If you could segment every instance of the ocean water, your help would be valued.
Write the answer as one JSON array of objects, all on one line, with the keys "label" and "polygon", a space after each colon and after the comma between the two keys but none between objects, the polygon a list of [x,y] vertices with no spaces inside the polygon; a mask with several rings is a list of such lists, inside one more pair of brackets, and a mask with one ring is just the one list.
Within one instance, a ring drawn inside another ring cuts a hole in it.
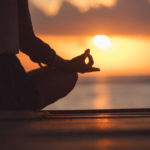
[{"label": "ocean water", "polygon": [[107,78],[99,80],[94,78],[80,78],[75,88],[74,89],[70,94],[63,98],[53,104],[50,105],[45,108],[47,110],[76,110],[83,109],[81,110],[94,109],[107,109],[128,108],[150,108],[150,77],[114,77],[112,78]]}]

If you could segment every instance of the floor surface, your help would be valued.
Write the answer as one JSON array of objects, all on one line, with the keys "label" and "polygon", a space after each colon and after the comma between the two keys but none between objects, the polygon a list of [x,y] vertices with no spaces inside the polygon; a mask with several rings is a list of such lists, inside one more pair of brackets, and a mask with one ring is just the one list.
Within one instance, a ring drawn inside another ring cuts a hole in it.
[{"label": "floor surface", "polygon": [[148,108],[143,110],[100,110],[78,111],[62,111],[40,112],[0,112],[0,146],[2,150],[48,150],[46,149],[55,150],[91,150],[125,150],[129,149],[134,150],[143,150],[150,149],[150,112]]}]

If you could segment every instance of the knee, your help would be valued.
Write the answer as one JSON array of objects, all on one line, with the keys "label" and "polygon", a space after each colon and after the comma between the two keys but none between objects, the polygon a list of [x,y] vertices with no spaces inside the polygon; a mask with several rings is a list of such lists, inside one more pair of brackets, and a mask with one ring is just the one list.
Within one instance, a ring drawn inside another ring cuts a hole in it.
[{"label": "knee", "polygon": [[61,97],[63,97],[70,93],[74,88],[77,82],[78,78],[78,74],[76,73],[70,73],[72,74],[68,74],[67,77],[67,82],[65,82],[66,84],[63,92],[63,96]]},{"label": "knee", "polygon": [[78,74],[76,73],[72,73],[69,75],[70,79],[68,77],[68,89],[69,91],[68,92],[72,91],[76,84],[78,79]]},{"label": "knee", "polygon": [[73,89],[76,84],[78,79],[78,74],[76,73],[72,73],[72,83]]}]

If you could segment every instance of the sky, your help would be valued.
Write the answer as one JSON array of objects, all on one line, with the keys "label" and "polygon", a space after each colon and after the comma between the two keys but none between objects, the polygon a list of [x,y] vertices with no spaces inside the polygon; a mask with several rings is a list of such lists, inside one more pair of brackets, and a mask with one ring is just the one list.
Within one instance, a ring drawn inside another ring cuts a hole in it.
[{"label": "sky", "polygon": [[[86,48],[90,48],[95,61],[95,64],[98,68],[100,65],[102,75],[144,75],[150,74],[150,62],[149,58],[150,54],[150,0],[81,0],[29,0],[30,8],[31,15],[35,33],[42,39],[55,49],[57,53],[67,59],[71,58],[82,53]],[[103,50],[94,46],[93,41],[92,41],[95,35],[106,35],[111,39],[111,44],[107,50]],[[26,70],[30,70],[35,67],[35,64],[32,64],[28,61],[25,66]],[[24,60],[28,59],[24,55]]]},{"label": "sky", "polygon": [[111,7],[115,5],[117,0],[81,0],[83,1],[77,0],[46,0],[42,1],[38,0],[31,0],[31,3],[37,7],[41,10],[47,15],[51,15],[54,16],[58,14],[60,9],[65,1],[66,2],[67,2],[71,4],[77,8],[78,8],[79,11],[84,13],[85,12],[86,12],[92,8],[98,8],[103,6],[110,7]]},{"label": "sky", "polygon": [[[32,17],[35,29],[38,33],[51,34],[60,34],[64,35],[71,34],[69,35],[78,34],[84,34],[88,35],[93,34],[115,34],[126,35],[131,34],[150,35],[150,2],[147,0],[103,0],[105,1],[97,0],[85,0],[81,1],[77,0],[45,0],[38,2],[38,0],[31,0],[31,7]],[[55,1],[55,5],[60,4],[59,9],[54,13],[45,13],[49,8],[49,4],[52,8],[53,1]],[[81,12],[82,7],[88,7],[87,10],[83,8],[84,12]],[[107,6],[107,2],[112,4]],[[73,4],[73,1],[76,1],[76,4]],[[91,1],[93,2],[91,5]],[[42,4],[44,5],[37,5]]]}]

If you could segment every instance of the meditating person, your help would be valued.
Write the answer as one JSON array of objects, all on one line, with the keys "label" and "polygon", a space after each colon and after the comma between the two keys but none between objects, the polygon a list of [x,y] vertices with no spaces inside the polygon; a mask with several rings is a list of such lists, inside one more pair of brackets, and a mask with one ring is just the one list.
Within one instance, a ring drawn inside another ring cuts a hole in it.
[{"label": "meditating person", "polygon": [[[65,60],[56,54],[56,53],[49,45],[45,43],[37,37],[34,33],[31,21],[27,0],[1,0],[0,9],[0,47],[0,110],[39,110],[65,96],[73,89],[75,85],[78,78],[77,73],[84,73],[88,72],[99,71],[99,68],[92,67],[94,62],[92,57],[90,54],[90,50],[86,50],[83,54],[70,60]],[[16,56],[19,50],[26,54],[30,57],[32,61],[37,63],[40,65],[41,63],[46,64],[46,66],[26,73]],[[85,62],[85,58],[89,58],[89,62],[87,65]]]}]

